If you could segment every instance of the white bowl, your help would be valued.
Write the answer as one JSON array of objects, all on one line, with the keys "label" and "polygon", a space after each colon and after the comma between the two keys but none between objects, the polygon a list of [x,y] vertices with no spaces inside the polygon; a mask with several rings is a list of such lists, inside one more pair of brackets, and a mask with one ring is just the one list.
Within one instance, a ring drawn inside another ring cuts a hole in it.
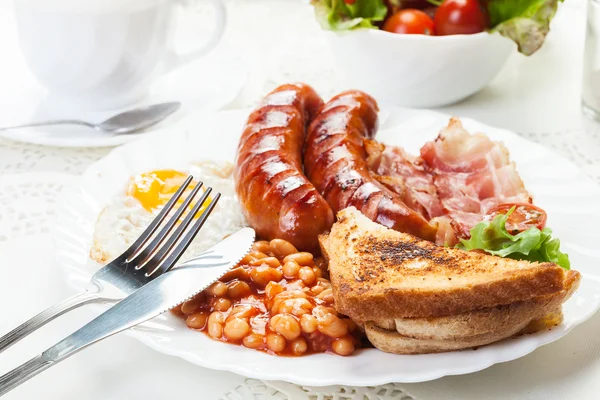
[{"label": "white bowl", "polygon": [[329,43],[338,65],[338,69],[348,87],[364,90],[382,103],[411,107],[437,107],[457,102],[477,92],[489,83],[501,69],[516,45],[511,41],[497,34],[482,33],[467,35],[437,36],[397,34],[371,29],[361,29],[340,33],[327,32]]}]

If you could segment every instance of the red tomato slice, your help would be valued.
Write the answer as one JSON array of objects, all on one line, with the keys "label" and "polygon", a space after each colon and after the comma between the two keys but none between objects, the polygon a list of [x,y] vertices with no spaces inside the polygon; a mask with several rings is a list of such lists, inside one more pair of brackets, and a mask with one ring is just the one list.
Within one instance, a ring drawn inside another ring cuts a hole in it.
[{"label": "red tomato slice", "polygon": [[490,220],[500,214],[506,214],[513,206],[515,209],[510,216],[509,216],[505,226],[508,232],[514,235],[518,233],[526,230],[532,227],[536,227],[541,230],[545,227],[547,216],[546,212],[542,209],[532,204],[526,203],[510,203],[500,205],[492,209],[487,213]]}]

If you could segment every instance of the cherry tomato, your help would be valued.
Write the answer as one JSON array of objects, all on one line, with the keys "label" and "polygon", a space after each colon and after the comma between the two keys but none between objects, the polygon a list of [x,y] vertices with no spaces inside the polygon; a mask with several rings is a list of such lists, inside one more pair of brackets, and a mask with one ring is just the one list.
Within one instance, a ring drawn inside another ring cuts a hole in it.
[{"label": "cherry tomato", "polygon": [[510,203],[500,205],[490,210],[488,214],[490,220],[500,214],[506,214],[513,206],[515,209],[509,216],[505,226],[507,231],[513,235],[526,230],[532,227],[536,227],[541,230],[545,227],[547,216],[546,212],[542,209],[529,203]]},{"label": "cherry tomato", "polygon": [[409,34],[417,34],[434,35],[434,22],[427,14],[422,11],[413,9],[408,9],[397,12],[386,20],[383,26],[383,30],[394,33]]},{"label": "cherry tomato", "polygon": [[345,3],[349,5],[352,5],[356,3],[356,0],[344,0]]},{"label": "cherry tomato", "polygon": [[437,10],[434,18],[436,34],[441,35],[472,34],[484,31],[487,25],[487,19],[483,9],[478,0],[444,0]]}]

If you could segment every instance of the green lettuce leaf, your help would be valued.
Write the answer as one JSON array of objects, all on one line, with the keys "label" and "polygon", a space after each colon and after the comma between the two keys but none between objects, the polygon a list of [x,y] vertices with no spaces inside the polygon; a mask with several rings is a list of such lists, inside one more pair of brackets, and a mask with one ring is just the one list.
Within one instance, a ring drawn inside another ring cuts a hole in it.
[{"label": "green lettuce leaf", "polygon": [[502,35],[516,42],[520,52],[526,55],[531,55],[541,47],[549,30],[549,25],[557,10],[558,3],[564,0],[488,0],[487,7],[490,19],[491,27],[491,32],[497,31]]},{"label": "green lettuce leaf", "polygon": [[315,15],[322,28],[327,30],[340,31],[358,28],[376,28],[378,27],[373,23],[383,21],[387,13],[387,8],[382,0],[358,0],[352,5],[347,4],[342,0],[311,0],[311,4],[315,7]]},{"label": "green lettuce leaf", "polygon": [[493,220],[480,222],[471,229],[471,238],[467,240],[462,239],[456,247],[469,251],[479,249],[493,255],[515,259],[542,262],[553,262],[565,269],[570,269],[570,262],[567,254],[560,252],[560,240],[552,237],[552,230],[546,227],[542,231],[535,227],[530,228],[516,235],[512,235],[504,228],[507,220],[514,208],[505,214],[497,215]]}]

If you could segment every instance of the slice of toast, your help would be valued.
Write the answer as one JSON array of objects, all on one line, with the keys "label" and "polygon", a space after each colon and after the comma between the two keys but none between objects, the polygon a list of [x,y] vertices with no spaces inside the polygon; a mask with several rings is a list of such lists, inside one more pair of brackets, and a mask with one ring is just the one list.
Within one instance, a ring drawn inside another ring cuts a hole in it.
[{"label": "slice of toast", "polygon": [[568,299],[577,288],[579,281],[575,279],[567,279],[565,290],[552,295],[544,296],[530,300],[451,316],[434,318],[398,318],[394,320],[368,321],[365,325],[365,332],[373,345],[383,351],[399,354],[416,354],[449,351],[482,346],[519,334],[531,333],[554,327],[562,322],[562,303]]},{"label": "slice of toast", "polygon": [[321,235],[319,239],[323,253],[329,262],[329,268],[336,309],[359,323],[370,321],[404,318],[425,318],[449,316],[555,295],[566,290],[567,286],[579,281],[579,273],[565,270],[553,263],[535,263],[502,258],[484,254],[439,246],[407,234],[392,230],[371,221],[354,208],[350,207],[339,212],[338,217],[329,234]]}]

